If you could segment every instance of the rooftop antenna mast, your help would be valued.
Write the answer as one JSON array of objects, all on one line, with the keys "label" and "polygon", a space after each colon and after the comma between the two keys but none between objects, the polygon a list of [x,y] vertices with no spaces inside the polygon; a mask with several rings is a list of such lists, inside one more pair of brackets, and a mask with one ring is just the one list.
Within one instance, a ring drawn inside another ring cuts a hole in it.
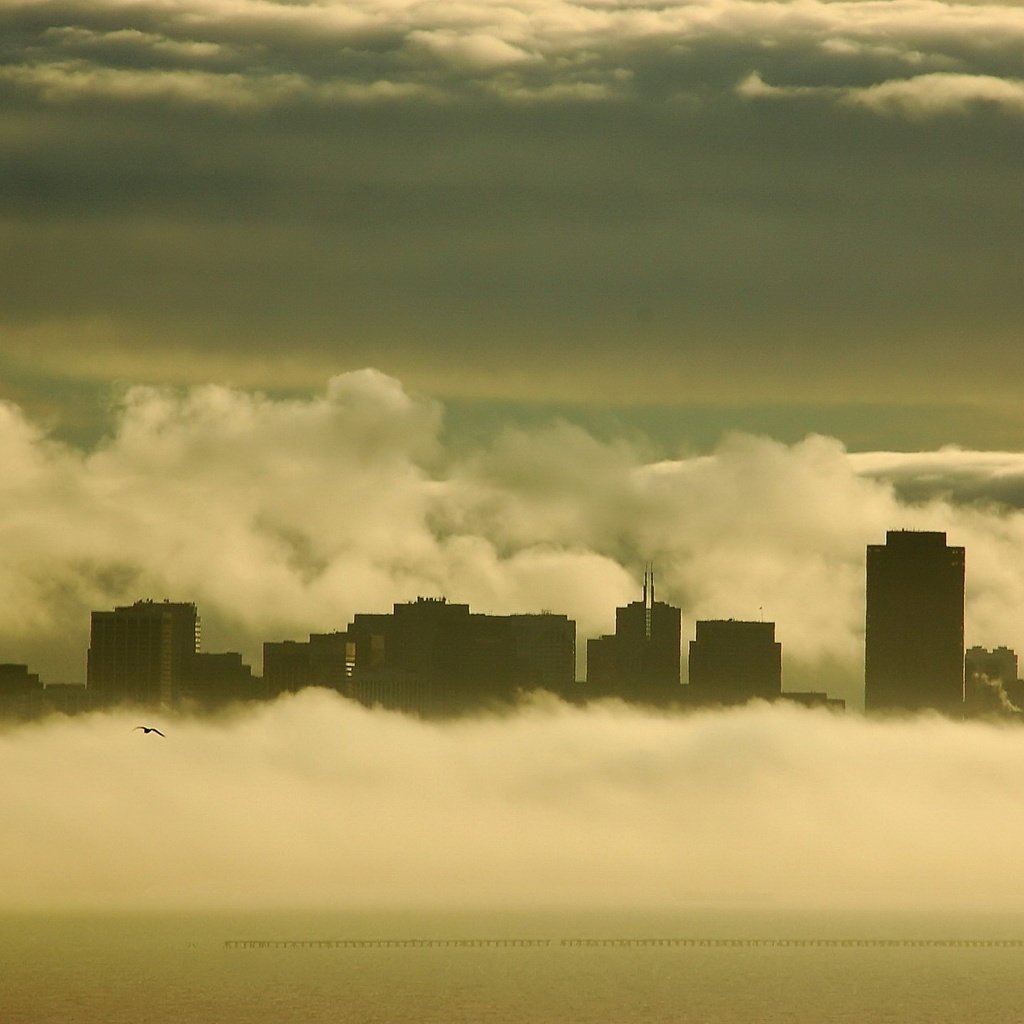
[{"label": "rooftop antenna mast", "polygon": [[[644,602],[645,634],[648,641],[651,637],[652,633],[652,617],[655,589],[653,563],[647,563],[644,576]],[[647,599],[649,594],[650,600]]]}]

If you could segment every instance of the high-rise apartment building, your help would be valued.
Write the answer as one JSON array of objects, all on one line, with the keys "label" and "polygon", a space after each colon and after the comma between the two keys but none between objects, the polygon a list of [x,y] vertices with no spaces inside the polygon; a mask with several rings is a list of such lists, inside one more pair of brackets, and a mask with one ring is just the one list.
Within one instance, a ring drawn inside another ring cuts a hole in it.
[{"label": "high-rise apartment building", "polygon": [[965,548],[947,546],[945,532],[887,531],[885,545],[868,545],[866,564],[865,703],[866,711],[917,711],[931,709],[954,715],[962,715],[964,695],[964,606]]},{"label": "high-rise apartment building", "polygon": [[755,699],[774,700],[780,698],[782,687],[782,661],[781,644],[775,640],[775,622],[731,620],[702,620],[696,623],[695,639],[689,643],[689,699],[695,704],[722,705],[740,704]]},{"label": "high-rise apartment building", "polygon": [[145,600],[109,611],[92,611],[90,647],[88,653],[87,682],[95,705],[116,703],[171,704],[179,699],[191,662],[199,647],[200,625],[195,604]]}]

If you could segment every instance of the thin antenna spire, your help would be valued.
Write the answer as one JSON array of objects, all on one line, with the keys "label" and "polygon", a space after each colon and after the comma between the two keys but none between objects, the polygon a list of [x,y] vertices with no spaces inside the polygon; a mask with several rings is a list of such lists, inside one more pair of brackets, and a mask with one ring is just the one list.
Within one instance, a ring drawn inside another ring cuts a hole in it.
[{"label": "thin antenna spire", "polygon": [[655,589],[654,570],[653,561],[650,564],[650,583],[651,605],[653,606],[655,599]]},{"label": "thin antenna spire", "polygon": [[647,603],[648,583],[648,573],[646,563],[645,565],[643,579],[643,603],[646,608]]}]

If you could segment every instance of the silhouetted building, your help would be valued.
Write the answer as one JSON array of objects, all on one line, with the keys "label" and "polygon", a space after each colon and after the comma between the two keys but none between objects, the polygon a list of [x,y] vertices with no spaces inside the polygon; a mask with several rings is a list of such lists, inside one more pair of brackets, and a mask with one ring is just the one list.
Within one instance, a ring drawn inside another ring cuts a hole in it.
[{"label": "silhouetted building", "polygon": [[196,653],[185,666],[181,688],[181,699],[192,702],[202,707],[214,707],[237,702],[253,700],[264,696],[263,681],[253,677],[251,666],[242,662],[242,654],[236,652]]},{"label": "silhouetted building", "polygon": [[396,676],[417,676],[430,683],[433,694],[433,707],[425,710],[446,711],[456,710],[465,703],[466,692],[478,682],[492,692],[506,689],[506,678],[496,679],[493,673],[504,676],[503,667],[493,655],[493,638],[470,630],[469,605],[448,603],[444,598],[419,598],[414,602],[396,604],[384,638],[385,671]]},{"label": "silhouetted building", "polygon": [[753,699],[775,700],[781,696],[782,678],[781,644],[775,640],[775,622],[728,620],[700,621],[696,623],[695,639],[689,643],[689,700],[699,705],[724,705],[741,704]]},{"label": "silhouetted building", "polygon": [[84,713],[90,710],[92,705],[90,691],[85,685],[78,683],[56,683],[44,685],[42,696],[43,711],[69,715]]},{"label": "silhouetted building", "polygon": [[394,604],[392,614],[356,614],[346,632],[346,692],[364,703],[430,715],[444,715],[511,700],[520,692],[543,687],[558,692],[573,686],[575,658],[575,622],[562,615],[547,614],[500,616],[470,613],[469,605],[449,603],[445,598],[420,598],[413,602]]},{"label": "silhouetted building", "polygon": [[1018,659],[1015,651],[1004,646],[999,647],[991,651],[979,646],[973,646],[964,653],[965,677],[982,675],[1005,684],[1016,681],[1018,672]]},{"label": "silhouetted building", "polygon": [[34,691],[42,685],[38,674],[29,672],[27,664],[5,663],[0,665],[0,694],[7,695],[19,695]]},{"label": "silhouetted building", "polygon": [[181,696],[187,667],[198,650],[200,625],[195,604],[146,601],[105,611],[92,612],[87,682],[95,705],[104,705],[113,703],[172,704]]},{"label": "silhouetted building", "polygon": [[632,701],[660,704],[681,700],[680,675],[681,613],[679,608],[656,600],[653,569],[644,573],[642,599],[616,609],[616,633],[587,640],[587,691],[595,697],[613,696]]},{"label": "silhouetted building", "polygon": [[543,689],[561,696],[569,695],[574,688],[576,651],[576,622],[563,615],[542,612],[537,614],[516,614],[505,617],[512,635],[513,655],[517,684],[520,689]]},{"label": "silhouetted building", "polygon": [[310,646],[309,642],[291,641],[265,642],[263,646],[263,677],[267,695],[274,697],[286,692],[296,692],[312,684]]},{"label": "silhouetted building", "polygon": [[311,634],[309,638],[309,667],[311,684],[344,692],[353,673],[355,664],[355,644],[346,632],[334,632],[323,634]]},{"label": "silhouetted building", "polygon": [[965,670],[965,685],[964,710],[967,715],[1017,715],[1024,709],[1024,682],[1018,679],[1018,660],[1015,651],[1003,646],[990,651],[977,645],[966,651],[964,660]]},{"label": "silhouetted building", "polygon": [[270,642],[264,643],[264,681],[268,695],[272,697],[285,692],[295,692],[309,686],[325,687],[347,694],[355,665],[355,642],[346,631],[322,634],[310,634],[308,641],[290,641]]},{"label": "silhouetted building", "polygon": [[22,719],[29,719],[37,716],[42,711],[42,702],[43,686],[37,673],[30,673],[26,664],[6,663],[0,665],[0,717]]},{"label": "silhouetted building", "polygon": [[308,642],[287,641],[264,644],[264,678],[269,696],[310,686],[328,687],[363,703],[426,715],[453,714],[487,704],[511,701],[521,691],[545,687],[559,693],[572,687],[575,663],[575,621],[550,613],[498,616],[471,613],[468,605],[450,603],[444,598],[420,598],[413,602],[395,604],[391,613],[357,613],[345,631],[310,635]]},{"label": "silhouetted building", "polygon": [[91,706],[90,694],[84,684],[51,684],[43,685],[38,674],[30,672],[25,664],[0,664],[0,718],[33,719],[49,713],[76,714],[89,710]]},{"label": "silhouetted building", "polygon": [[865,654],[865,710],[870,711],[916,711],[931,709],[954,715],[962,715],[964,694],[964,652],[963,647],[965,558],[964,548],[947,546],[944,532],[887,531],[885,545],[867,545],[867,572]]}]

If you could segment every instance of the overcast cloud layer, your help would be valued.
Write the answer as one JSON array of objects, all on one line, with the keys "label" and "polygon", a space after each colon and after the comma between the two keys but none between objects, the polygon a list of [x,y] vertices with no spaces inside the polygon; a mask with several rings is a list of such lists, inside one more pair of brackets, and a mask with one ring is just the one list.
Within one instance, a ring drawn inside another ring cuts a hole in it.
[{"label": "overcast cloud layer", "polygon": [[0,530],[6,549],[0,568],[0,661],[29,662],[49,682],[83,679],[89,610],[149,597],[197,601],[203,619],[205,650],[241,649],[258,673],[263,640],[304,638],[311,631],[343,629],[356,611],[388,611],[393,603],[439,593],[488,613],[559,611],[578,620],[580,655],[586,638],[613,629],[615,607],[638,597],[643,564],[655,562],[659,597],[682,606],[684,640],[692,636],[695,618],[759,618],[776,620],[788,689],[826,689],[859,705],[862,689],[865,544],[883,542],[887,528],[946,530],[949,542],[967,547],[967,643],[1024,647],[1024,455],[951,449],[921,453],[848,453],[837,440],[814,435],[792,446],[754,435],[732,434],[711,453],[656,460],[640,444],[601,440],[568,421],[503,432],[485,444],[452,446],[443,438],[443,408],[375,370],[336,376],[319,396],[291,401],[213,385],[180,391],[139,386],[126,391],[113,435],[88,452],[51,440],[15,405],[0,405]]},{"label": "overcast cloud layer", "polygon": [[336,371],[374,364],[431,393],[472,399],[802,408],[803,429],[821,429],[828,409],[851,407],[847,435],[863,447],[888,443],[869,403],[934,409],[928,420],[889,422],[893,445],[951,442],[1011,447],[1020,431],[1017,348],[1023,309],[1019,143],[1024,114],[1024,13],[1018,4],[900,0],[885,2],[782,2],[576,3],[569,0],[445,3],[236,0],[8,0],[0,11],[0,388],[3,394],[70,420],[89,416],[82,391],[113,379],[183,383],[222,379],[262,387],[309,389]]},{"label": "overcast cloud layer", "polygon": [[1024,766],[1020,729],[928,719],[888,723],[765,705],[691,716],[656,717],[608,704],[583,711],[553,704],[535,705],[512,717],[438,726],[359,708],[324,691],[309,691],[223,723],[165,720],[166,740],[132,731],[134,717],[99,714],[0,733],[0,751],[7,783],[0,792],[6,841],[0,845],[0,908],[333,906],[554,907],[818,906],[856,908],[1019,908],[1013,877],[1024,851],[1018,785]]}]

